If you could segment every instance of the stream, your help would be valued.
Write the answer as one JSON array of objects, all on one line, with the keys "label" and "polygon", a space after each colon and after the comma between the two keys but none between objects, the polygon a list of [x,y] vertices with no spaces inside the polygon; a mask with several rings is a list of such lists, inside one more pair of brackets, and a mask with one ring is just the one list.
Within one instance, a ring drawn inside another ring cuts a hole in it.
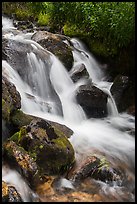
[{"label": "stream", "polygon": [[[27,56],[23,63],[19,63],[15,52],[11,54],[15,57],[14,64],[11,58],[11,61],[2,60],[2,74],[11,82],[15,85],[17,90],[21,96],[21,109],[24,113],[63,124],[72,129],[74,133],[69,139],[74,148],[76,160],[77,162],[95,151],[106,156],[115,167],[120,166],[128,180],[121,184],[116,182],[109,184],[98,180],[94,180],[87,181],[87,192],[91,193],[90,184],[94,185],[96,194],[102,195],[104,199],[103,201],[111,201],[122,202],[126,201],[131,202],[135,201],[134,189],[135,189],[135,137],[131,135],[125,130],[135,128],[135,117],[125,112],[121,113],[118,112],[115,102],[110,92],[110,89],[113,83],[105,80],[105,73],[101,70],[102,65],[98,63],[92,54],[87,50],[82,42],[75,38],[70,39],[73,46],[73,51],[74,63],[72,69],[68,72],[67,70],[58,58],[52,53],[48,51],[32,40],[31,39],[32,33],[25,34],[21,32],[14,34],[17,30],[13,27],[12,20],[3,17],[2,22],[3,26],[2,30],[4,38],[11,39],[16,42],[20,42],[32,46],[35,51],[43,53],[44,56],[48,56],[48,60],[42,60],[36,56],[35,52],[27,52]],[[108,94],[107,108],[108,110],[108,116],[103,118],[87,118],[85,113],[81,106],[77,103],[76,96],[76,91],[79,86],[87,83],[86,79],[82,79],[75,83],[72,81],[71,76],[76,66],[81,64],[84,64],[91,80],[93,84],[104,92]],[[10,169],[7,163],[2,165],[2,180],[3,180],[15,186],[20,193],[24,202],[30,201],[30,191],[34,202],[38,195],[29,188],[19,173],[14,169]],[[63,177],[60,183],[60,188],[66,186],[71,189],[75,188],[72,182],[64,178]],[[19,71],[25,68],[25,72],[22,76]],[[18,63],[15,64],[15,59]]]}]

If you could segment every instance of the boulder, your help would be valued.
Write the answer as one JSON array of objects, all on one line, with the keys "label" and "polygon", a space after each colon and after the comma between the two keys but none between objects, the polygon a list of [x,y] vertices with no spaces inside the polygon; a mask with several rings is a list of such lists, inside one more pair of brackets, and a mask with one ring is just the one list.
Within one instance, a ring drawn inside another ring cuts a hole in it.
[{"label": "boulder", "polygon": [[6,48],[8,45],[8,40],[7,39],[3,39],[2,37],[2,60],[6,60],[7,59],[7,55]]},{"label": "boulder", "polygon": [[[53,126],[45,120],[37,118],[37,119],[32,120],[30,124],[21,128],[19,132],[15,133],[10,139],[11,143],[4,143],[4,147],[7,157],[9,155],[8,152],[11,154],[12,151],[12,157],[14,157],[16,161],[16,155],[15,155],[13,150],[11,151],[8,147],[12,145],[12,149],[14,149],[13,147],[17,145],[17,148],[19,148],[19,151],[24,153],[22,154],[26,155],[26,154],[30,156],[24,156],[25,158],[28,157],[27,161],[29,157],[31,162],[31,158],[38,166],[40,173],[48,175],[61,174],[67,171],[73,164],[75,160],[74,150],[71,144],[63,132],[62,132],[54,126]],[[20,161],[22,164],[23,162]],[[33,171],[32,174],[34,173]]]},{"label": "boulder", "polygon": [[68,71],[72,68],[73,62],[73,56],[71,47],[66,44],[63,40],[63,38],[58,35],[45,31],[38,31],[30,38],[38,43],[43,47],[54,54],[55,56],[59,58],[59,59],[64,65]]},{"label": "boulder", "polygon": [[[34,186],[42,181],[42,179],[40,175],[39,169],[36,163],[30,155],[22,147],[17,145],[14,141],[8,140],[4,143],[3,147],[4,151],[3,155],[4,159],[4,160],[8,162],[12,167],[12,168],[16,168],[22,175],[25,178],[29,185]],[[23,133],[23,130],[22,131]]]},{"label": "boulder", "polygon": [[[119,112],[123,112],[126,111],[132,107],[134,107],[135,103],[135,90],[134,79],[129,78],[131,77],[120,75],[119,75],[115,78],[110,90],[112,95],[113,96],[117,106]],[[134,111],[130,113],[134,115]]]},{"label": "boulder", "polygon": [[15,110],[20,109],[21,107],[21,98],[19,92],[17,91],[15,86],[4,77],[2,75],[2,117],[4,120],[9,121],[10,114]]},{"label": "boulder", "polygon": [[84,160],[77,163],[73,167],[69,172],[67,178],[74,182],[73,183],[77,184],[88,177],[94,178],[94,179],[103,181],[104,182],[120,181],[120,177],[119,173],[116,169],[112,168],[110,163],[103,157],[100,158],[95,155],[85,158]]},{"label": "boulder", "polygon": [[[40,119],[40,118],[30,115],[27,114],[18,109],[19,110],[15,110],[13,113],[12,115],[11,113],[10,120],[10,121],[15,130],[19,131],[22,126],[24,126],[29,125],[32,120],[36,119]],[[73,131],[71,129],[64,125],[59,123],[47,120],[44,121],[48,121],[46,122],[50,123],[51,127],[52,125],[53,127],[58,129],[65,134],[67,138],[68,138],[72,137],[70,136],[73,135]]]},{"label": "boulder", "polygon": [[78,66],[74,67],[74,70],[71,74],[71,79],[72,79],[74,83],[78,81],[80,79],[89,79],[89,75],[84,64],[79,64],[81,65],[76,65]]},{"label": "boulder", "polygon": [[92,118],[91,117],[95,118],[99,118],[106,117],[107,115],[107,97],[108,97],[103,91],[91,84],[86,84],[88,85],[82,85],[78,88],[76,96],[77,101],[81,106],[85,112],[88,118]]}]

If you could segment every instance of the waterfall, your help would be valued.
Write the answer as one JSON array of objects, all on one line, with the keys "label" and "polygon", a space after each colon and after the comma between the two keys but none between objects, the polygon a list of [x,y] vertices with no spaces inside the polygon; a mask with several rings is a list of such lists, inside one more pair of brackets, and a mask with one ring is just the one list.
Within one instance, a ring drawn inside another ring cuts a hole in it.
[{"label": "waterfall", "polygon": [[[80,84],[85,82],[73,83],[73,82],[70,76],[71,70],[69,73],[58,58],[35,42],[29,39],[32,34],[19,34],[15,36],[7,35],[6,37],[18,42],[31,45],[33,49],[26,52],[26,58],[23,60],[28,64],[24,65],[20,64],[20,70],[16,70],[18,66],[9,61],[2,60],[2,74],[11,82],[15,85],[17,90],[21,96],[21,110],[26,113],[32,115],[64,124],[73,130],[73,136],[69,139],[73,146],[75,151],[76,157],[77,158],[84,154],[85,156],[89,150],[96,149],[112,158],[122,162],[130,167],[124,170],[126,173],[131,175],[131,179],[133,180],[133,189],[134,187],[134,183],[135,151],[135,139],[124,130],[124,128],[135,128],[135,118],[127,113],[123,113],[119,114],[114,100],[110,92],[110,88],[113,82],[108,82],[104,80],[105,73],[101,70],[101,66],[89,52],[85,48],[81,42],[77,39],[72,39],[71,41],[74,47],[73,51],[74,63],[72,69],[79,64],[83,63],[94,85],[103,91],[108,95],[108,117],[101,119],[89,118],[88,120],[81,106],[76,102],[76,91]],[[3,179],[6,178],[5,173],[6,171],[3,167]],[[19,74],[21,69],[25,69],[23,75]],[[9,175],[8,182],[14,183]],[[14,58],[18,61],[16,54],[13,53]],[[9,23],[7,27],[8,28],[13,26]],[[42,53],[42,56],[39,57],[38,53]],[[45,56],[49,56],[48,57],[46,61]],[[26,196],[25,201],[29,199]],[[5,26],[4,21],[2,26]]]}]

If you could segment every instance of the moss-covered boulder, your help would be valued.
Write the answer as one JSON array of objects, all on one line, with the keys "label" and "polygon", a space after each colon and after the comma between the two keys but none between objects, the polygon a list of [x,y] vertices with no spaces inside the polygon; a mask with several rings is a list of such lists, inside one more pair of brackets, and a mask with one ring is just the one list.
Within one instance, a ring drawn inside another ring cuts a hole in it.
[{"label": "moss-covered boulder", "polygon": [[[25,113],[21,110],[18,109],[16,110],[11,114],[10,119],[10,123],[12,123],[12,128],[13,126],[15,130],[19,131],[22,126],[24,126],[29,125],[31,121],[36,119],[40,119],[40,118],[30,115],[29,115]],[[73,131],[69,128],[66,125],[51,121],[47,120],[46,120],[51,126],[57,129],[58,129],[65,134],[68,139],[69,137],[70,139],[71,135],[73,135]]]},{"label": "moss-covered boulder", "polygon": [[10,185],[7,185],[7,183],[3,181],[2,182],[2,202],[23,202],[23,201],[20,195],[17,191],[15,187]]},{"label": "moss-covered boulder", "polygon": [[71,144],[63,132],[62,132],[54,126],[42,119],[34,119],[30,124],[21,128],[19,132],[15,133],[10,139],[13,143],[13,141],[27,152],[33,159],[39,167],[40,171],[45,174],[58,174],[63,173],[69,169],[73,164],[75,160],[74,150]]},{"label": "moss-covered boulder", "polygon": [[59,59],[64,65],[67,69],[68,70],[70,70],[72,68],[73,62],[73,56],[71,47],[69,46],[62,40],[66,39],[59,36],[60,35],[55,34],[45,31],[38,31],[32,36],[32,40],[36,41],[37,42],[43,47],[50,51],[51,52],[56,56],[59,58]]}]

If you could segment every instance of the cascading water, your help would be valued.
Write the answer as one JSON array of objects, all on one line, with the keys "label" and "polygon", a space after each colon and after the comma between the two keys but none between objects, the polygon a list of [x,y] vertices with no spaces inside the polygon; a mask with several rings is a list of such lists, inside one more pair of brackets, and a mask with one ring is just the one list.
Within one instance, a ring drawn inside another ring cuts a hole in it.
[{"label": "cascading water", "polygon": [[[72,129],[74,133],[70,140],[74,148],[77,160],[82,155],[87,155],[89,150],[96,149],[108,156],[114,165],[116,165],[115,161],[119,161],[127,166],[125,170],[125,174],[130,175],[131,179],[130,185],[131,193],[134,187],[135,146],[135,139],[125,131],[124,128],[135,128],[134,117],[125,113],[119,114],[116,107],[115,102],[110,92],[111,83],[104,80],[104,74],[101,70],[98,64],[90,53],[86,51],[82,44],[77,39],[72,39],[71,41],[74,47],[73,51],[74,65],[70,73],[66,71],[65,67],[63,65],[53,54],[49,52],[49,63],[47,63],[38,58],[34,52],[27,52],[26,59],[25,59],[28,63],[26,75],[22,78],[12,63],[2,60],[2,74],[15,85],[21,96],[21,108],[25,113],[61,123],[66,125]],[[108,117],[101,119],[87,119],[83,110],[77,102],[75,97],[78,86],[85,83],[85,81],[78,82],[74,84],[70,77],[70,74],[76,64],[84,64],[94,85],[96,86],[109,95],[108,104]],[[17,42],[23,41],[24,44],[31,44],[33,48],[39,52],[41,52],[41,46],[37,43],[30,40],[24,35],[15,36],[11,35],[5,37],[10,38]],[[110,186],[102,182],[100,186],[105,195],[113,193],[118,198],[123,191],[120,186]],[[3,180],[6,178],[5,171],[3,168],[4,173]],[[12,183],[12,179],[8,182]],[[132,199],[134,200],[134,195]]]}]

